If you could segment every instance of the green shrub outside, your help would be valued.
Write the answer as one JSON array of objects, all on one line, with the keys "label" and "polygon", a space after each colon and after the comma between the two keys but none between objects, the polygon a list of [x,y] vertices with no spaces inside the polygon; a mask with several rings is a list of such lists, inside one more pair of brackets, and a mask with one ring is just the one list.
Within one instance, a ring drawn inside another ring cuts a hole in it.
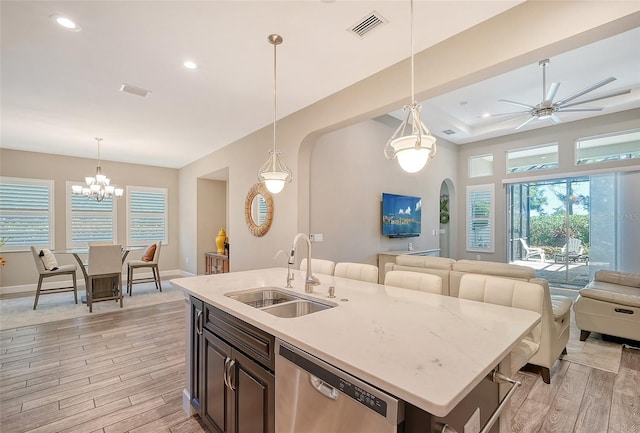
[{"label": "green shrub outside", "polygon": [[[544,248],[546,253],[552,253],[559,252],[561,248],[565,245],[567,234],[565,228],[565,215],[545,215],[543,216],[530,216],[530,222],[529,245]],[[569,237],[576,238],[581,240],[585,250],[585,254],[588,253],[589,239],[589,215],[569,215]]]}]

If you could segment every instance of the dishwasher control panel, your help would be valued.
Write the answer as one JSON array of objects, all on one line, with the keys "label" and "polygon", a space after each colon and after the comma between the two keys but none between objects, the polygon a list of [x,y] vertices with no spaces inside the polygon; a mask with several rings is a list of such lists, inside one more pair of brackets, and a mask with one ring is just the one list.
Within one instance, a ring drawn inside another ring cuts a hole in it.
[{"label": "dishwasher control panel", "polygon": [[343,393],[354,399],[364,405],[384,416],[386,416],[387,408],[387,403],[379,398],[371,392],[361,388],[347,380],[340,377],[339,380],[339,390]]}]

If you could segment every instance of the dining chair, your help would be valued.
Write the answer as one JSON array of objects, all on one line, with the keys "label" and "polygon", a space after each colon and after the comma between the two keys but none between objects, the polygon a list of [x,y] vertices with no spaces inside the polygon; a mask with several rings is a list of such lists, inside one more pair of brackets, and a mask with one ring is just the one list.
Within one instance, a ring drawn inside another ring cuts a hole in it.
[{"label": "dining chair", "polygon": [[[327,260],[321,259],[315,259],[315,258],[311,260],[312,266],[311,272],[315,274],[315,273],[327,275],[333,275],[335,267],[335,262]],[[306,271],[307,267],[307,258],[303,258],[300,265],[300,270]]]},{"label": "dining chair", "polygon": [[[131,260],[127,262],[128,271],[127,274],[127,292],[131,297],[133,284],[148,282],[154,282],[157,290],[162,291],[160,276],[158,265],[161,247],[161,242],[158,241],[147,248],[143,254],[141,260]],[[151,268],[152,272],[152,276],[150,277],[146,276],[137,278],[134,278],[134,271],[137,269],[142,269],[145,268]]]},{"label": "dining chair", "polygon": [[426,292],[436,294],[442,294],[442,279],[440,276],[426,273],[409,271],[390,271],[386,273],[384,285]]},{"label": "dining chair", "polygon": [[[119,245],[91,245],[89,249],[87,275],[87,304],[91,313],[94,302],[110,300],[119,300],[121,309],[123,306],[121,246]],[[97,286],[101,286],[102,290],[98,293]]]},{"label": "dining chair", "polygon": [[335,265],[334,276],[374,283],[378,283],[378,267],[374,265],[358,263],[340,262]]},{"label": "dining chair", "polygon": [[[54,255],[47,249],[47,256],[52,260],[49,266],[45,267],[44,258],[45,260],[45,250],[39,250],[32,246],[30,247],[39,276],[34,303],[33,310],[37,310],[36,309],[40,294],[43,294],[69,292],[73,291],[76,305],[78,303],[77,296],[76,272],[77,268],[76,265],[58,265]],[[60,275],[72,275],[72,286],[57,287],[51,288],[42,288],[43,279]]]}]

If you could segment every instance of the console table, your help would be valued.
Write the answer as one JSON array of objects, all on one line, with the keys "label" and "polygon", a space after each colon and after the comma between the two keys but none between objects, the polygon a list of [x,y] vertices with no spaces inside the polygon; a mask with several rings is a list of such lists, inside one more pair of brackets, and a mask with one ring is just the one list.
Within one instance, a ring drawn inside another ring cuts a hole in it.
[{"label": "console table", "polygon": [[229,272],[229,256],[215,253],[211,252],[205,252],[205,274],[207,275],[221,273],[225,273]]},{"label": "console table", "polygon": [[378,253],[378,267],[379,273],[378,280],[379,284],[384,284],[385,274],[385,264],[391,262],[395,263],[396,256],[401,255],[411,255],[434,256],[439,256],[440,249],[428,249],[430,250],[412,251],[407,250],[395,251],[386,251]]}]

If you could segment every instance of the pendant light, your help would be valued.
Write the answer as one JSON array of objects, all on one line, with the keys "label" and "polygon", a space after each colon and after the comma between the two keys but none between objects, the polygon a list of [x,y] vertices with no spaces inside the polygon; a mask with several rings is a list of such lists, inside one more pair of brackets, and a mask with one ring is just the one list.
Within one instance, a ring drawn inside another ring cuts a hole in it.
[{"label": "pendant light", "polygon": [[259,181],[264,183],[266,187],[272,194],[276,194],[283,190],[285,184],[291,182],[292,178],[292,173],[285,163],[279,159],[280,151],[276,149],[276,82],[276,47],[283,42],[283,38],[277,34],[272,34],[268,36],[268,42],[274,46],[274,83],[273,124],[273,148],[270,152],[269,158],[261,168],[258,174]]},{"label": "pendant light", "polygon": [[123,194],[123,189],[110,184],[110,180],[106,175],[102,174],[101,169],[100,146],[102,139],[97,137],[95,139],[98,144],[98,160],[95,177],[85,177],[85,185],[72,185],[72,191],[74,195],[82,195],[90,199],[100,202],[106,198],[117,197],[121,197]]},{"label": "pendant light", "polygon": [[401,168],[408,173],[415,173],[424,168],[428,161],[436,155],[436,139],[431,134],[422,121],[420,117],[421,106],[415,99],[415,83],[413,35],[413,0],[411,0],[411,99],[412,103],[403,107],[403,111],[407,112],[406,118],[397,129],[386,145],[384,151],[387,159],[392,159],[396,158]]}]

